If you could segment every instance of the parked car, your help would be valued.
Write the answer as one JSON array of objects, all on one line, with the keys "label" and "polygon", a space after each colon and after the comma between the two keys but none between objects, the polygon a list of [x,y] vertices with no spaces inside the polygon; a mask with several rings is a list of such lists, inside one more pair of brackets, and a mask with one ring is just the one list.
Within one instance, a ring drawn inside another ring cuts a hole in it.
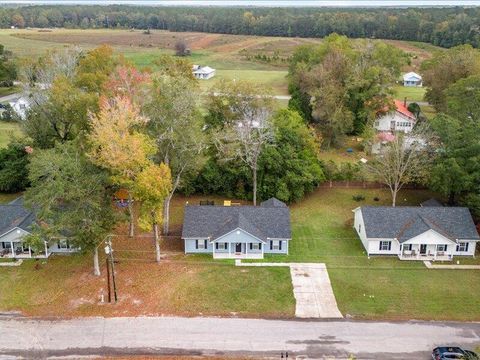
[{"label": "parked car", "polygon": [[432,360],[447,360],[451,359],[474,360],[478,360],[480,359],[477,354],[473,352],[468,350],[464,350],[459,347],[436,347],[432,352]]}]

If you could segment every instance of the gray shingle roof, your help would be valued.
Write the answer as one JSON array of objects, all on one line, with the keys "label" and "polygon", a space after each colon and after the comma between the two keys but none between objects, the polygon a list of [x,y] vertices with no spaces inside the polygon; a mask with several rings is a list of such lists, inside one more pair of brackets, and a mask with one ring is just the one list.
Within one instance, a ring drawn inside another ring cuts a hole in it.
[{"label": "gray shingle roof", "polygon": [[287,207],[287,205],[283,202],[275,198],[271,198],[261,203],[260,206],[267,207]]},{"label": "gray shingle roof", "polygon": [[243,230],[264,241],[270,238],[287,239],[291,239],[290,216],[290,212],[288,207],[284,206],[210,206],[188,205],[185,208],[184,222],[182,233],[182,238],[210,238],[213,240],[238,228]]},{"label": "gray shingle roof", "polygon": [[480,237],[476,230],[474,223],[468,208],[462,207],[410,207],[362,206],[361,210],[364,221],[366,234],[368,238],[397,238],[401,244],[411,238],[431,229],[454,241],[457,239],[465,239],[480,240]]},{"label": "gray shingle roof", "polygon": [[9,231],[17,227],[22,229],[26,231],[31,231],[31,227],[34,222],[35,224],[35,217],[34,213],[30,210],[26,209],[23,205],[23,200],[20,198],[15,200],[8,204],[0,205],[0,235],[4,234]]},{"label": "gray shingle roof", "polygon": [[438,200],[434,198],[432,198],[420,203],[420,206],[425,207],[443,207],[443,204]]}]

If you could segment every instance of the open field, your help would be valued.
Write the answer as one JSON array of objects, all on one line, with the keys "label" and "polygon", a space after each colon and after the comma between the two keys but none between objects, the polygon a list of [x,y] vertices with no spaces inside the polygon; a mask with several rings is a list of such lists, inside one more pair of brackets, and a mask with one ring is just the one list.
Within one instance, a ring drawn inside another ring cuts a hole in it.
[{"label": "open field", "polygon": [[15,135],[19,136],[20,134],[20,130],[18,124],[13,122],[6,122],[0,121],[0,148],[5,147],[8,143],[12,136]]},{"label": "open field", "polygon": [[[73,45],[90,48],[103,44],[109,44],[125,57],[139,66],[155,68],[155,61],[161,54],[174,54],[174,44],[180,40],[186,41],[193,54],[189,57],[191,62],[203,65],[208,65],[218,70],[216,78],[202,83],[202,87],[206,89],[210,87],[219,79],[242,79],[255,81],[271,88],[275,94],[287,94],[287,83],[286,79],[288,60],[297,46],[311,43],[316,44],[320,43],[322,39],[300,38],[268,37],[187,32],[172,32],[156,30],[147,35],[141,30],[126,30],[92,29],[85,30],[73,29],[63,29],[43,30],[35,29],[13,30],[0,30],[0,42],[19,56],[39,55],[48,50],[59,49]],[[406,71],[417,70],[421,61],[430,57],[435,47],[415,43],[387,40],[387,42],[404,50],[412,55],[412,64],[404,69]],[[270,61],[254,59],[257,55],[270,57],[275,55],[280,60]]]}]

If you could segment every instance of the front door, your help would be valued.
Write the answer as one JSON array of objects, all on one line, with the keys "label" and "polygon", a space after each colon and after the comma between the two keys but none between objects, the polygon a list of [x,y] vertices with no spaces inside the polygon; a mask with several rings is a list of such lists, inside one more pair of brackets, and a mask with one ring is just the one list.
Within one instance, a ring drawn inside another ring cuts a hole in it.
[{"label": "front door", "polygon": [[241,253],[242,251],[242,243],[236,243],[235,249],[236,253]]},{"label": "front door", "polygon": [[420,247],[420,254],[426,254],[427,249],[427,245],[425,244],[421,244]]}]

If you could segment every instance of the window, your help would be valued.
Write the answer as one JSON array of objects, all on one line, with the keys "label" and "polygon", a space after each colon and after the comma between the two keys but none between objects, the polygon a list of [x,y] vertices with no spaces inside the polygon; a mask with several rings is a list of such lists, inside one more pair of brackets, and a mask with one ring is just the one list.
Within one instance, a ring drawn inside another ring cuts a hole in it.
[{"label": "window", "polygon": [[379,121],[375,121],[375,127],[378,127],[379,125]]},{"label": "window", "polygon": [[391,250],[391,241],[380,241],[379,248],[380,251],[387,251]]},{"label": "window", "polygon": [[403,250],[407,251],[411,251],[412,249],[412,244],[403,244]]},{"label": "window", "polygon": [[196,240],[196,249],[206,249],[207,247],[207,240]]},{"label": "window", "polygon": [[261,248],[260,249],[260,244],[258,243],[250,243],[250,250],[260,250]]},{"label": "window", "polygon": [[215,249],[222,250],[226,250],[228,245],[226,244],[228,243],[216,243],[215,247],[217,248]]},{"label": "window", "polygon": [[272,240],[274,241],[270,241],[270,249],[273,250],[282,250],[282,241],[276,240]]},{"label": "window", "polygon": [[361,224],[359,224],[359,228],[358,229],[359,233],[361,233]]},{"label": "window", "polygon": [[9,242],[2,242],[3,248],[6,249],[11,249],[11,243]]},{"label": "window", "polygon": [[459,252],[466,252],[468,251],[468,247],[469,243],[467,242],[460,242],[457,246],[456,251]]},{"label": "window", "polygon": [[445,252],[447,249],[447,245],[437,245],[437,251],[441,252]]},{"label": "window", "polygon": [[64,239],[64,240],[57,241],[59,242],[57,244],[58,248],[59,249],[70,249],[70,246],[69,241]]}]

